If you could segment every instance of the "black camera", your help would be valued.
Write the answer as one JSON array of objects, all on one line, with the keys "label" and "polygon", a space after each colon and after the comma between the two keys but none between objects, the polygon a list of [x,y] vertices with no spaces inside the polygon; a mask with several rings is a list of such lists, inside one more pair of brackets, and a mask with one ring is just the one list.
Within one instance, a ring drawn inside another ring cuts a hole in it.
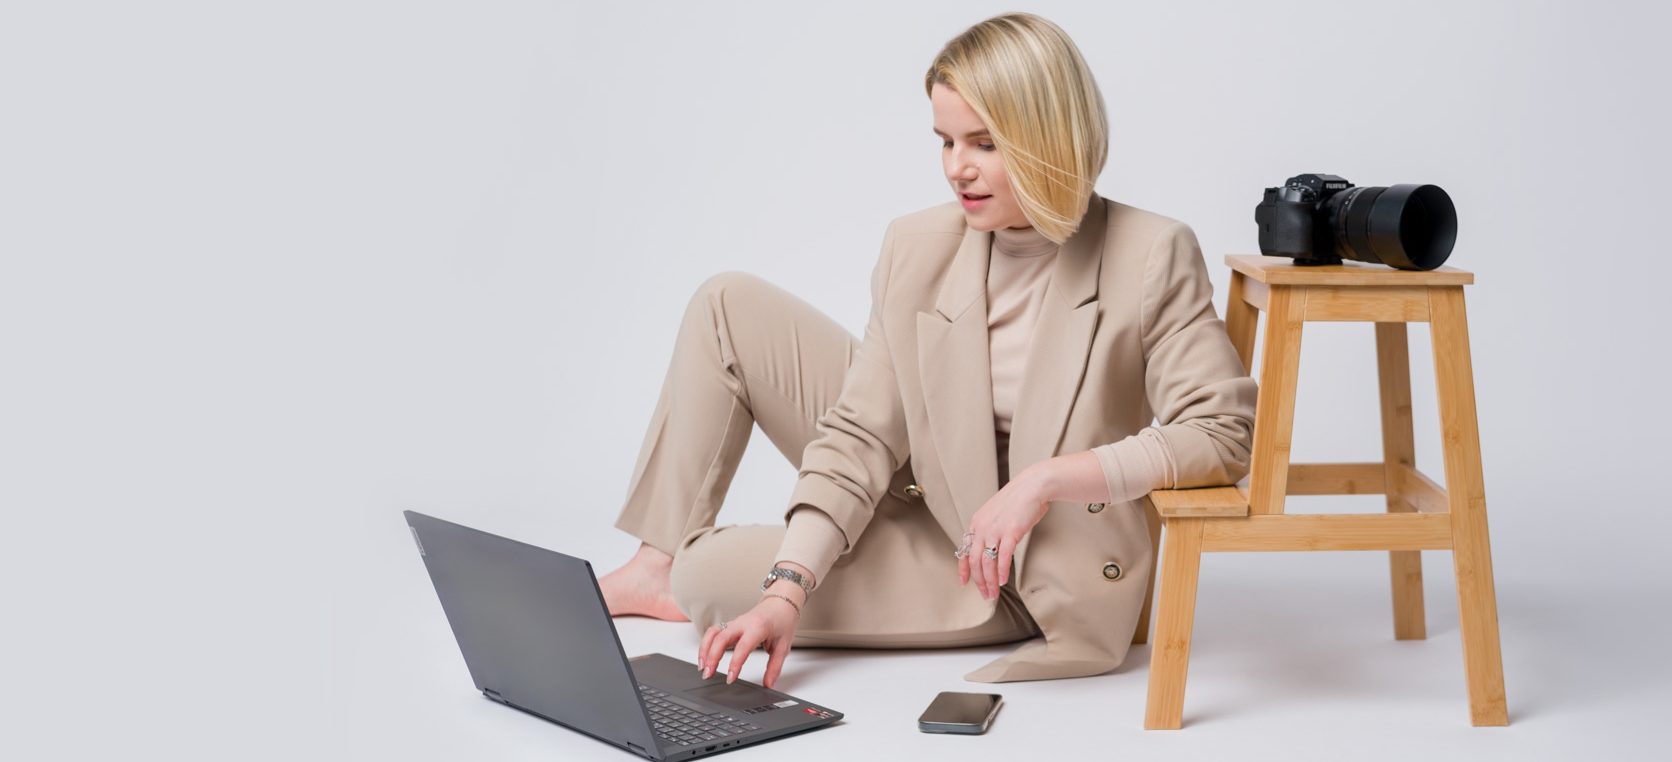
[{"label": "black camera", "polygon": [[1410,184],[1385,187],[1355,186],[1337,175],[1303,174],[1288,179],[1282,188],[1267,188],[1254,216],[1259,228],[1259,245],[1263,255],[1292,257],[1297,265],[1341,264],[1343,258],[1409,270],[1432,270],[1445,262],[1455,242],[1457,226],[1455,207],[1449,195],[1439,186]]}]

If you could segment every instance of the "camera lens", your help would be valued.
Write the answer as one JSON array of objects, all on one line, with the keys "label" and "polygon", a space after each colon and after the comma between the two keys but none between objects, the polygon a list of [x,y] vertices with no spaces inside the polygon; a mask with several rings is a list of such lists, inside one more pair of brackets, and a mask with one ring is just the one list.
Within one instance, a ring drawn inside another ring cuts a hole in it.
[{"label": "camera lens", "polygon": [[1327,202],[1329,217],[1342,258],[1412,270],[1429,270],[1439,267],[1449,256],[1455,242],[1457,224],[1455,208],[1448,194],[1436,185],[1403,184],[1386,187],[1353,187],[1331,196]]}]

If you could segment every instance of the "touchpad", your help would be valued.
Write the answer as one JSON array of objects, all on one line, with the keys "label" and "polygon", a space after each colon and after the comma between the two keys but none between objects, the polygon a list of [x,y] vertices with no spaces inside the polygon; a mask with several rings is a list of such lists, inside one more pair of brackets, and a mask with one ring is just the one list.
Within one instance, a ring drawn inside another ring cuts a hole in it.
[{"label": "touchpad", "polygon": [[764,709],[779,708],[799,703],[753,685],[738,682],[729,684],[721,683],[685,691],[686,696],[710,701],[733,709],[754,713]]}]

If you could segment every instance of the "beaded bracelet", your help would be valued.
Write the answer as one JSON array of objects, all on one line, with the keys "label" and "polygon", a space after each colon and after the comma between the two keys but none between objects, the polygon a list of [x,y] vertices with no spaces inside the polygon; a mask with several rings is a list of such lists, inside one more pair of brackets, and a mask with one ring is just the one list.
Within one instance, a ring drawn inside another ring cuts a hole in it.
[{"label": "beaded bracelet", "polygon": [[798,618],[801,613],[801,606],[786,596],[776,593],[769,593],[771,592],[763,594],[763,599],[769,597],[781,599],[788,603],[796,610]]}]

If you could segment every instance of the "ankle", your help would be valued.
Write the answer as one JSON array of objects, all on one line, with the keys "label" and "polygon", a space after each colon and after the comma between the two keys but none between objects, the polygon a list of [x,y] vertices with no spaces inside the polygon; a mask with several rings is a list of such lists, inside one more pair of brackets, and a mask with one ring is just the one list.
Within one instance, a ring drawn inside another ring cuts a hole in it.
[{"label": "ankle", "polygon": [[673,557],[667,553],[648,544],[642,543],[633,558],[628,563],[632,565],[643,565],[656,568],[671,568],[673,561]]}]

